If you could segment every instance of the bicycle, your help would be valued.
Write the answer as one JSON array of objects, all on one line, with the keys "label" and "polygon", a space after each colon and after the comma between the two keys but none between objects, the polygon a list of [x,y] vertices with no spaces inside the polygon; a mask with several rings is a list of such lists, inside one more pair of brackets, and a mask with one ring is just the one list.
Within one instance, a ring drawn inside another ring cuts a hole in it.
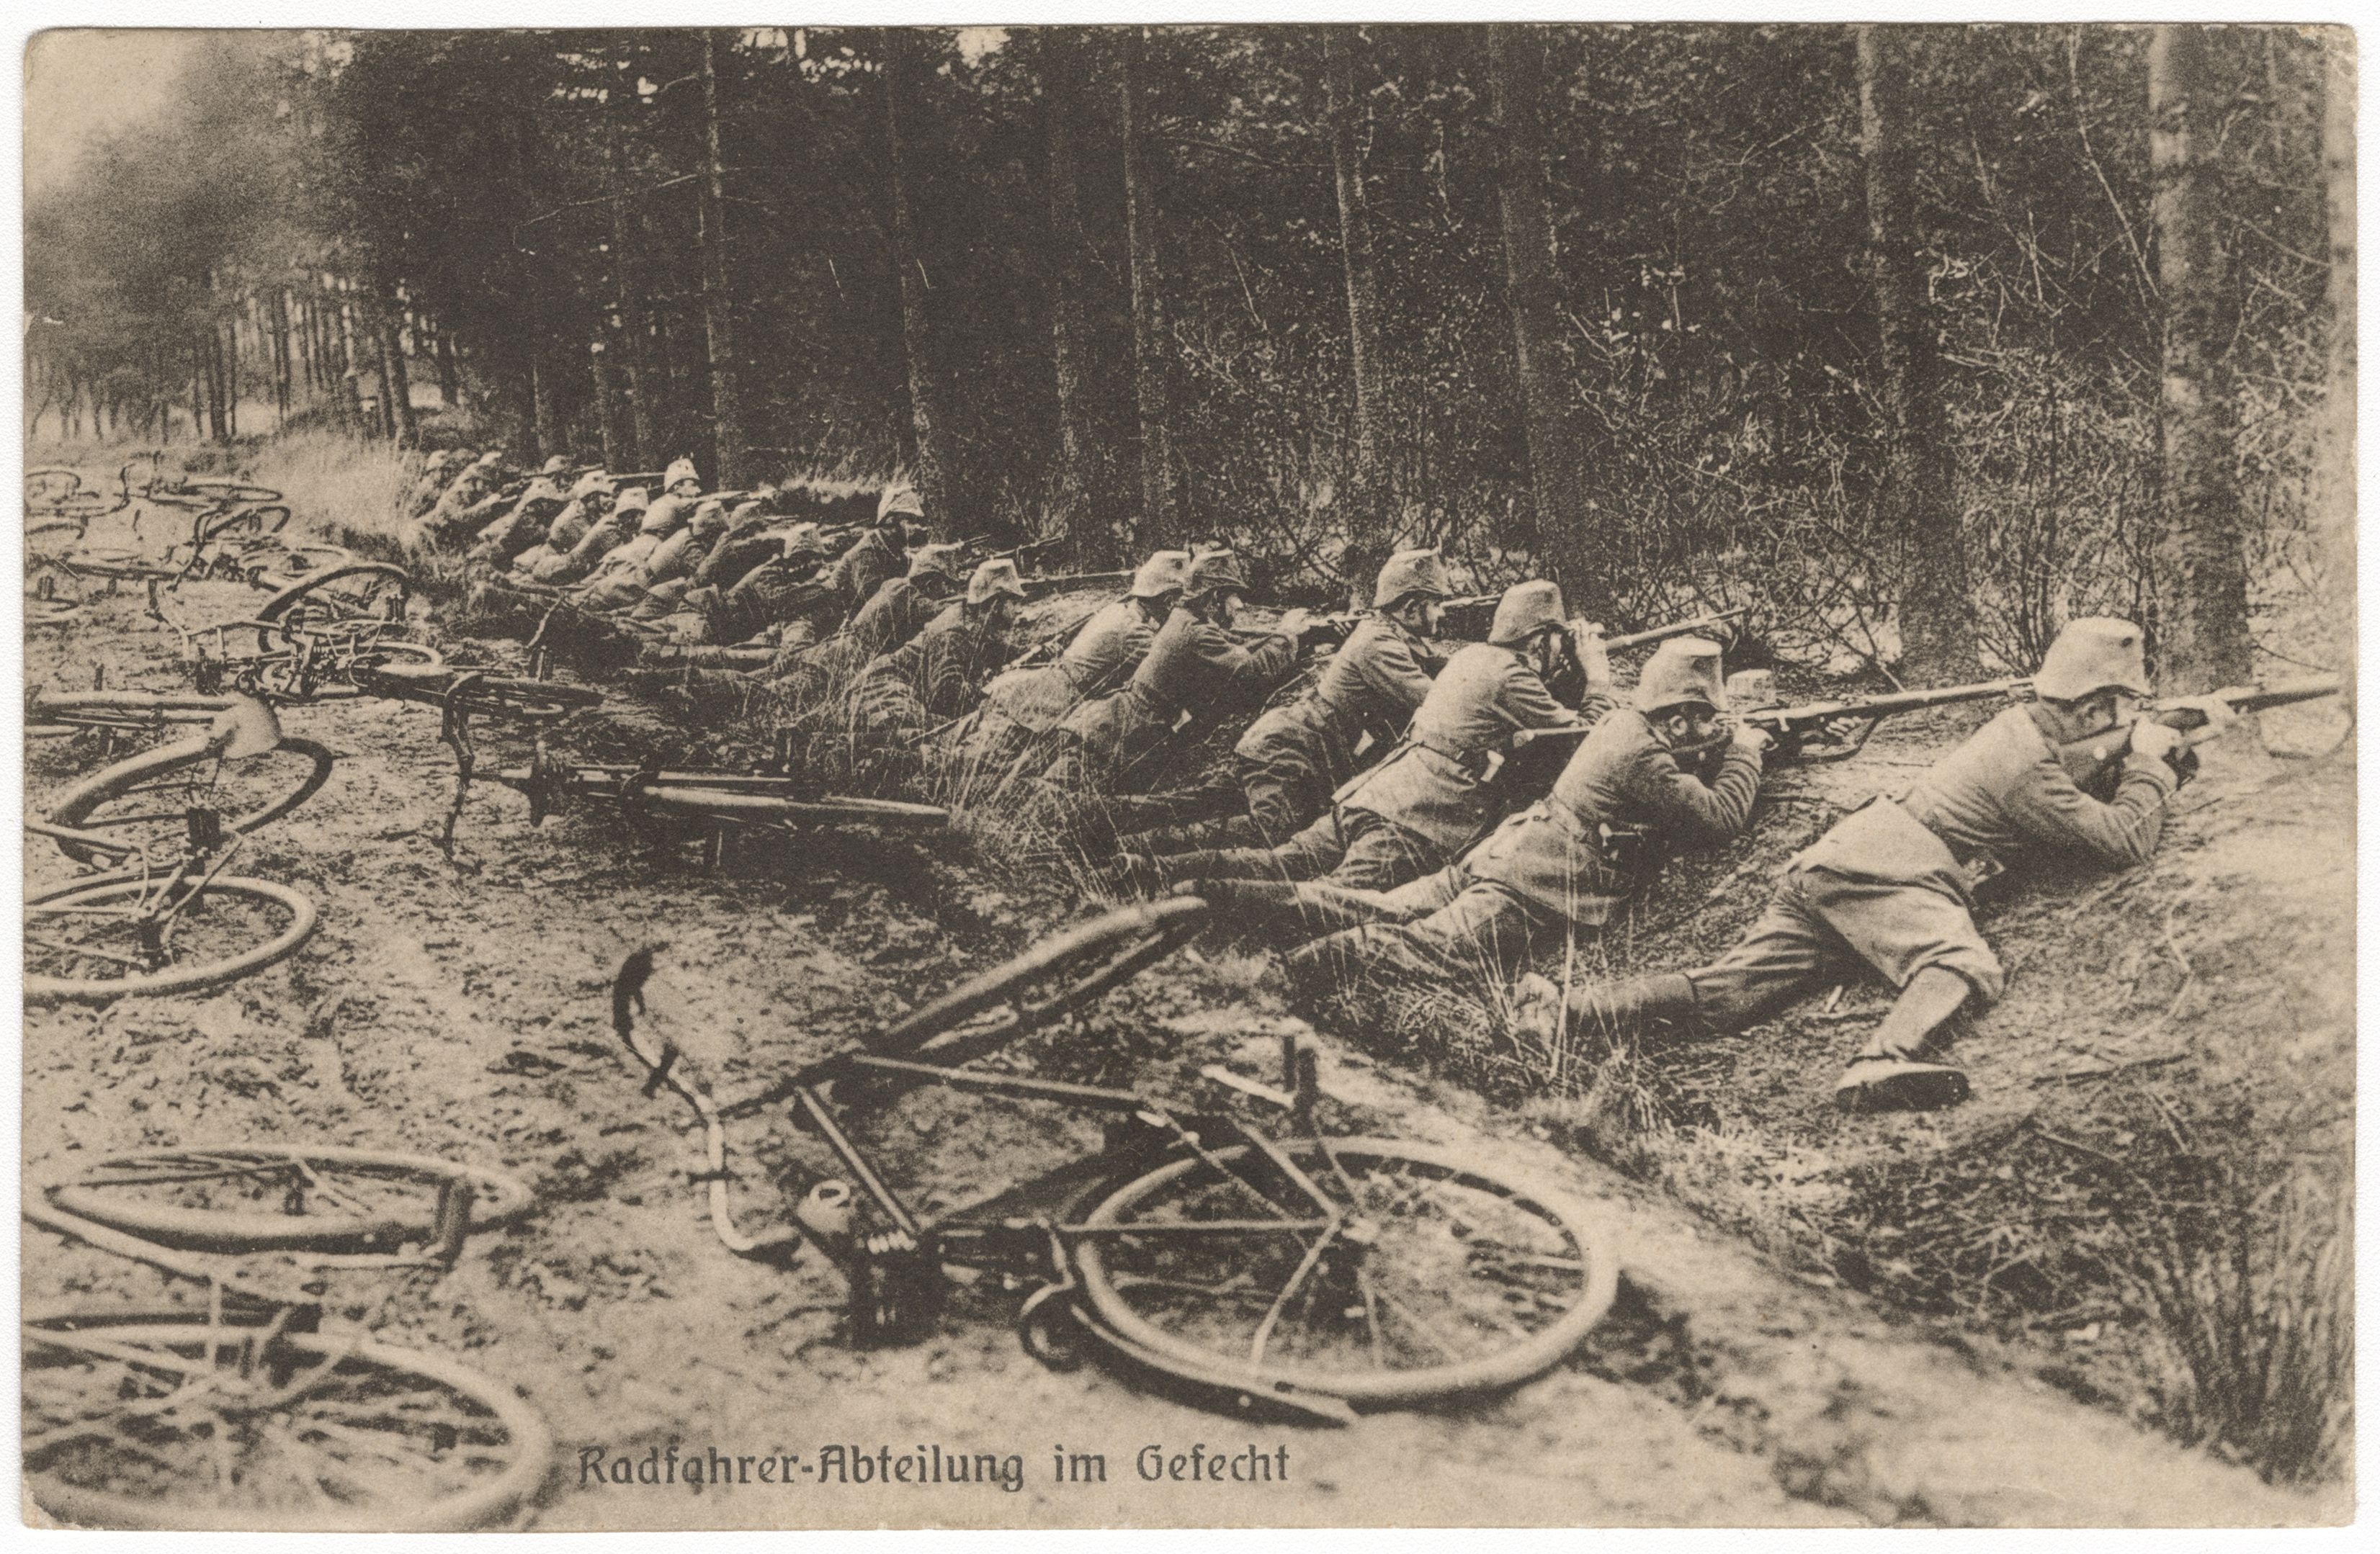
[{"label": "bicycle", "polygon": [[[63,1523],[115,1528],[309,1531],[460,1531],[504,1520],[529,1501],[552,1465],[551,1432],[512,1388],[451,1359],[382,1343],[367,1324],[326,1320],[323,1270],[419,1270],[435,1278],[458,1260],[467,1235],[512,1217],[474,1214],[475,1187],[488,1184],[526,1206],[527,1189],[507,1175],[418,1157],[312,1146],[279,1150],[152,1151],[115,1160],[24,1201],[22,1217],[55,1235],[205,1284],[205,1306],[37,1308],[23,1323],[24,1474],[31,1500]],[[418,1251],[310,1255],[312,1275],[300,1290],[270,1290],[242,1273],[59,1207],[93,1178],[189,1194],[193,1181],[228,1187],[232,1207],[169,1205],[168,1223],[200,1223],[207,1245],[224,1253],[312,1251],[316,1244],[286,1228],[314,1204],[347,1197],[322,1178],[324,1167],[374,1165],[438,1184],[436,1201]],[[249,1193],[281,1194],[279,1211],[249,1208]],[[247,1168],[268,1158],[288,1171]]]},{"label": "bicycle", "polygon": [[[650,1029],[655,952],[638,949],[622,962],[612,994],[615,1031],[645,1073],[648,1095],[666,1087],[690,1106],[703,1130],[709,1215],[715,1236],[735,1255],[784,1267],[808,1243],[836,1261],[848,1282],[850,1333],[860,1343],[914,1343],[934,1327],[946,1286],[945,1265],[991,1273],[1026,1295],[1015,1321],[1027,1352],[1062,1369],[1101,1351],[1212,1403],[1342,1423],[1359,1409],[1416,1404],[1512,1386],[1560,1362],[1601,1319],[1616,1295],[1617,1269],[1576,1210],[1559,1194],[1487,1172],[1453,1152],[1383,1138],[1327,1137],[1313,1126],[1318,1093],[1310,1048],[1290,1055],[1287,1093],[1236,1081],[1287,1110],[1298,1133],[1284,1142],[1227,1116],[1175,1109],[1140,1091],[1054,1081],[965,1067],[1058,1014],[1077,1009],[1188,940],[1208,920],[1203,900],[1177,897],[1111,912],[964,984],[892,1026],[741,1101],[722,1105],[675,1042]],[[940,1217],[925,1218],[895,1194],[843,1123],[919,1085],[1053,1103],[1108,1114],[1106,1147],[1094,1157]],[[817,1181],[787,1226],[753,1235],[735,1222],[726,1125],[780,1104],[831,1150],[848,1178]]]},{"label": "bicycle", "polygon": [[444,655],[433,647],[394,638],[386,622],[370,621],[309,625],[241,619],[186,632],[186,655],[194,685],[200,693],[218,693],[229,689],[283,705],[361,695],[360,676],[370,669],[395,667],[438,670],[445,667]]},{"label": "bicycle", "polygon": [[[335,753],[315,741],[284,736],[271,709],[257,699],[237,697],[152,697],[160,722],[200,713],[214,701],[206,730],[152,749],[92,773],[48,801],[44,820],[77,836],[167,835],[186,828],[197,813],[212,815],[212,825],[223,834],[245,835],[285,816],[322,789],[335,764]],[[91,861],[86,843],[68,839],[60,848],[78,861]]]},{"label": "bicycle", "polygon": [[721,831],[736,826],[798,827],[824,825],[860,824],[904,831],[937,831],[948,827],[948,810],[932,805],[822,793],[802,779],[780,774],[664,769],[661,766],[571,763],[553,756],[540,741],[528,766],[501,769],[478,776],[521,792],[528,799],[531,825],[540,825],[547,816],[584,803],[607,803],[633,819],[648,823],[662,818],[716,822]]}]

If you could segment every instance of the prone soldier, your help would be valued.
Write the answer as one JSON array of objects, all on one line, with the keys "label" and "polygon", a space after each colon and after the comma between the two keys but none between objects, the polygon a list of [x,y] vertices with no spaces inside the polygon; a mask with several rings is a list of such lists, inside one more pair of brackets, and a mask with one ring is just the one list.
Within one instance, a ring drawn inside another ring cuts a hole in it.
[{"label": "prone soldier", "polygon": [[968,580],[963,598],[948,606],[909,641],[868,662],[853,694],[853,726],[859,730],[909,732],[964,713],[985,678],[1007,655],[1006,632],[1025,589],[1013,559],[998,558],[980,563]]},{"label": "prone soldier", "polygon": [[[2141,631],[2130,621],[2089,617],[2070,622],[2052,644],[2032,682],[2037,700],[2008,707],[1898,795],[1870,799],[1791,861],[1751,933],[1716,962],[1683,972],[1645,976],[1562,993],[1542,980],[1522,990],[1522,1023],[1544,1036],[1590,1040],[1647,1030],[1698,1035],[1739,1031],[1771,1017],[1863,962],[1900,990],[1892,1007],[1851,1060],[1834,1089],[1839,1106],[1852,1111],[1929,1109],[1958,1103],[1970,1090],[1964,1072],[1943,1060],[1947,1029],[1960,1011],[1990,1004],[2003,992],[2004,970],[1973,921],[1976,885],[2009,867],[2073,858],[2121,869],[2153,858],[2180,775],[2173,762],[2183,738],[2169,727],[2132,718],[2148,689]],[[2130,739],[2082,783],[2066,768],[2060,750],[2130,727]]]},{"label": "prone soldier", "polygon": [[[1309,919],[1355,922],[1292,952],[1284,964],[1293,982],[1311,987],[1370,974],[1390,974],[1439,982],[1482,977],[1499,982],[1525,959],[1573,933],[1598,933],[1655,873],[1669,851],[1719,845],[1740,834],[1749,819],[1759,784],[1767,734],[1747,724],[1727,728],[1719,646],[1705,639],[1679,638],[1664,644],[1646,665],[1629,705],[1600,717],[1564,766],[1548,797],[1510,817],[1469,851],[1438,873],[1387,892],[1350,891],[1328,885],[1286,887]],[[1706,778],[1702,758],[1719,747],[1718,767]]]},{"label": "prone soldier", "polygon": [[1354,889],[1385,890],[1443,868],[1495,824],[1506,807],[1505,790],[1491,779],[1516,735],[1524,730],[1585,726],[1610,706],[1609,698],[1591,692],[1576,712],[1556,701],[1543,676],[1562,657],[1560,639],[1567,631],[1560,588],[1550,581],[1532,580],[1512,585],[1498,603],[1487,643],[1468,644],[1453,653],[1422,701],[1402,741],[1380,764],[1359,776],[1334,796],[1334,807],[1287,841],[1270,848],[1204,849],[1155,859],[1126,855],[1125,874],[1165,882],[1231,878],[1308,880],[1328,874],[1332,884]]},{"label": "prone soldier", "polygon": [[1285,840],[1330,809],[1333,794],[1367,765],[1361,751],[1378,760],[1397,740],[1427,696],[1447,658],[1431,644],[1444,619],[1444,600],[1451,595],[1441,554],[1432,548],[1400,550],[1380,569],[1368,614],[1330,657],[1314,685],[1297,699],[1259,717],[1235,747],[1241,783],[1257,834],[1270,842]]}]

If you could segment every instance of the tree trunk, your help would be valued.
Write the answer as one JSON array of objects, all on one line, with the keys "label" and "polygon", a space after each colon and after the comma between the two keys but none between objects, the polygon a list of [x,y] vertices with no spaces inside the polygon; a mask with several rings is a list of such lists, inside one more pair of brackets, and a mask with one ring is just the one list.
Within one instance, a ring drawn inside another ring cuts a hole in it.
[{"label": "tree trunk", "polygon": [[1060,442],[1050,504],[1058,533],[1067,536],[1076,566],[1087,571],[1111,555],[1111,542],[1096,496],[1106,485],[1092,466],[1099,446],[1084,375],[1087,351],[1086,237],[1081,219],[1073,122],[1083,95],[1083,36],[1080,30],[1051,26],[1039,34],[1048,163],[1050,329]]},{"label": "tree trunk", "polygon": [[418,424],[410,401],[409,374],[402,349],[401,332],[393,315],[382,313],[378,331],[382,366],[382,381],[389,410],[394,440],[401,448],[414,448],[419,442]]},{"label": "tree trunk", "polygon": [[1546,193],[1547,163],[1541,105],[1543,29],[1533,26],[1494,23],[1488,30],[1491,114],[1501,145],[1499,193],[1508,293],[1531,466],[1536,548],[1572,608],[1601,615],[1608,602],[1610,580],[1595,561],[1577,430],[1560,349],[1553,228]]},{"label": "tree trunk", "polygon": [[1386,515],[1378,422],[1381,412],[1378,375],[1380,353],[1377,280],[1358,130],[1362,109],[1354,89],[1352,27],[1330,26],[1322,29],[1327,112],[1339,216],[1349,324],[1352,411],[1343,513],[1347,543],[1339,565],[1346,584],[1368,602],[1375,575],[1388,557],[1394,537]]},{"label": "tree trunk", "polygon": [[616,472],[627,470],[632,466],[623,461],[616,400],[606,358],[607,355],[603,341],[599,338],[590,342],[589,348],[602,460],[606,470]]},{"label": "tree trunk", "polygon": [[291,296],[287,286],[275,288],[272,315],[276,426],[285,428],[292,411],[293,381]]},{"label": "tree trunk", "polygon": [[239,361],[239,329],[236,313],[226,323],[223,331],[224,339],[222,373],[226,440],[238,436],[238,409],[240,388]]},{"label": "tree trunk", "polygon": [[717,74],[717,33],[705,30],[700,74],[703,91],[706,155],[701,206],[702,295],[713,407],[714,484],[722,488],[740,488],[743,483],[744,435],[736,356],[734,344],[723,206],[724,187]]},{"label": "tree trunk", "polygon": [[1937,320],[1928,293],[1926,242],[1916,215],[1916,138],[1909,95],[1918,30],[1870,24],[1854,28],[1869,244],[1868,261],[1879,333],[1885,464],[1876,507],[1884,541],[1903,559],[1900,679],[1916,686],[1970,681],[1979,674],[1953,458],[1942,394]]},{"label": "tree trunk", "polygon": [[1163,345],[1165,331],[1159,273],[1155,204],[1148,182],[1140,103],[1143,47],[1143,30],[1135,26],[1123,30],[1123,64],[1119,81],[1119,114],[1123,145],[1133,336],[1133,370],[1138,425],[1141,521],[1135,548],[1138,552],[1167,545],[1174,536],[1167,386]]},{"label": "tree trunk", "polygon": [[2329,247],[2326,291],[2326,384],[2317,457],[2316,520],[2327,558],[2331,591],[2330,612],[2338,628],[2338,640],[2350,653],[2355,641],[2356,577],[2355,573],[2357,352],[2355,292],[2357,271],[2355,163],[2357,73],[2354,37],[2346,28],[2325,28],[2320,38],[2325,58],[2324,111],[2320,132]]},{"label": "tree trunk", "polygon": [[2153,223],[2157,249],[2157,281],[2165,309],[2161,401],[2162,529],[2156,553],[2159,664],[2166,683],[2187,693],[2248,681],[2253,669],[2240,505],[2234,464],[2236,416],[2233,351],[2240,309],[2220,231],[2222,191],[2216,155],[2224,105],[2206,27],[2168,24],[2152,29],[2148,60]]},{"label": "tree trunk", "polygon": [[536,457],[541,460],[568,452],[567,440],[560,424],[553,398],[553,381],[541,362],[541,348],[532,346],[528,367],[532,434],[538,449]]},{"label": "tree trunk", "polygon": [[451,409],[459,405],[461,399],[458,369],[453,338],[442,325],[435,331],[436,362],[442,407]]},{"label": "tree trunk", "polygon": [[913,213],[914,153],[904,141],[921,117],[918,42],[909,28],[881,29],[885,55],[885,122],[891,185],[892,258],[899,284],[903,344],[916,449],[912,477],[930,525],[944,537],[969,531],[953,510],[943,438],[947,427],[931,363],[931,331],[928,313],[927,279],[918,255]]},{"label": "tree trunk", "polygon": [[646,370],[651,341],[646,312],[636,281],[632,231],[620,190],[616,135],[606,126],[606,164],[611,191],[612,271],[619,345],[616,367],[626,398],[628,443],[623,450],[627,467],[643,469],[649,458],[660,463]]}]

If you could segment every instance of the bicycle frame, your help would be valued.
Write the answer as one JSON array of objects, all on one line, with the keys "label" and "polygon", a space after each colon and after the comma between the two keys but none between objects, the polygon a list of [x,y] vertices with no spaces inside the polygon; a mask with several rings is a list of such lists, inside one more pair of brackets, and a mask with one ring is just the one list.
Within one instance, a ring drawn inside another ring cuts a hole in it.
[{"label": "bicycle frame", "polygon": [[[1027,1350],[1047,1360],[1069,1343],[1050,1324],[1062,1319],[1144,1369],[1247,1407],[1259,1400],[1306,1422],[1351,1423],[1354,1413],[1345,1400],[1275,1379],[1153,1351],[1109,1327],[1070,1296],[1076,1288],[1074,1249],[1090,1239],[1129,1235],[1140,1239],[1277,1233],[1309,1237],[1318,1249],[1349,1234],[1349,1215],[1272,1138],[1225,1114],[1177,1110],[1140,1091],[974,1070],[960,1066],[1018,1033],[971,1042],[964,1034],[905,1041],[899,1024],[867,1043],[833,1054],[742,1101],[721,1106],[673,1043],[650,1055],[634,1029],[655,962],[647,948],[625,958],[613,984],[614,1032],[647,1072],[646,1094],[668,1088],[690,1107],[704,1130],[708,1205],[714,1235],[734,1255],[782,1267],[812,1243],[874,1304],[864,1338],[908,1342],[939,1309],[944,1263],[997,1274],[1008,1285],[1032,1285],[1017,1318]],[[1049,1102],[1110,1116],[1101,1151],[938,1216],[925,1216],[897,1194],[843,1125],[845,1118],[923,1085],[976,1095]],[[756,1236],[737,1227],[725,1125],[787,1102],[794,1120],[822,1140],[890,1230],[863,1236],[851,1227],[851,1189],[830,1178],[815,1184],[790,1223]],[[1244,1219],[1123,1225],[1091,1223],[1076,1212],[1093,1187],[1194,1155],[1270,1211]],[[1283,1039],[1285,1090],[1232,1078],[1222,1082],[1288,1111],[1299,1138],[1330,1152],[1313,1124],[1318,1090],[1314,1053],[1293,1037]],[[1229,1162],[1242,1145],[1269,1163],[1296,1191],[1290,1206],[1281,1206]],[[1010,1211],[1002,1206],[1055,1190],[1066,1192],[1059,1211]],[[1084,938],[1102,924],[1094,922],[1068,937]],[[1160,934],[1159,954],[1176,947]]]}]

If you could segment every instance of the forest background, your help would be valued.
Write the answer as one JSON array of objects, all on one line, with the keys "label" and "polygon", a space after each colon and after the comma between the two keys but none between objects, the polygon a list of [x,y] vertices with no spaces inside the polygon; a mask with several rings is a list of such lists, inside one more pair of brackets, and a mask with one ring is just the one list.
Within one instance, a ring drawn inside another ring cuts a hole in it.
[{"label": "forest background", "polygon": [[639,471],[691,452],[711,483],[906,471],[948,532],[1063,535],[1085,567],[1196,537],[1238,544],[1275,592],[1339,591],[1398,543],[1442,543],[1486,584],[1546,570],[1590,613],[1632,626],[1696,603],[1749,604],[1768,646],[1928,680],[2030,666],[2062,620],[2104,611],[2146,622],[2168,681],[2215,683],[2352,657],[2353,56],[2344,29],[2061,26],[1934,28],[1672,25],[291,31],[204,35],[155,113],[31,193],[26,215],[28,432],[36,437],[234,440],[311,419],[412,444],[503,440],[523,460],[555,452]]}]

